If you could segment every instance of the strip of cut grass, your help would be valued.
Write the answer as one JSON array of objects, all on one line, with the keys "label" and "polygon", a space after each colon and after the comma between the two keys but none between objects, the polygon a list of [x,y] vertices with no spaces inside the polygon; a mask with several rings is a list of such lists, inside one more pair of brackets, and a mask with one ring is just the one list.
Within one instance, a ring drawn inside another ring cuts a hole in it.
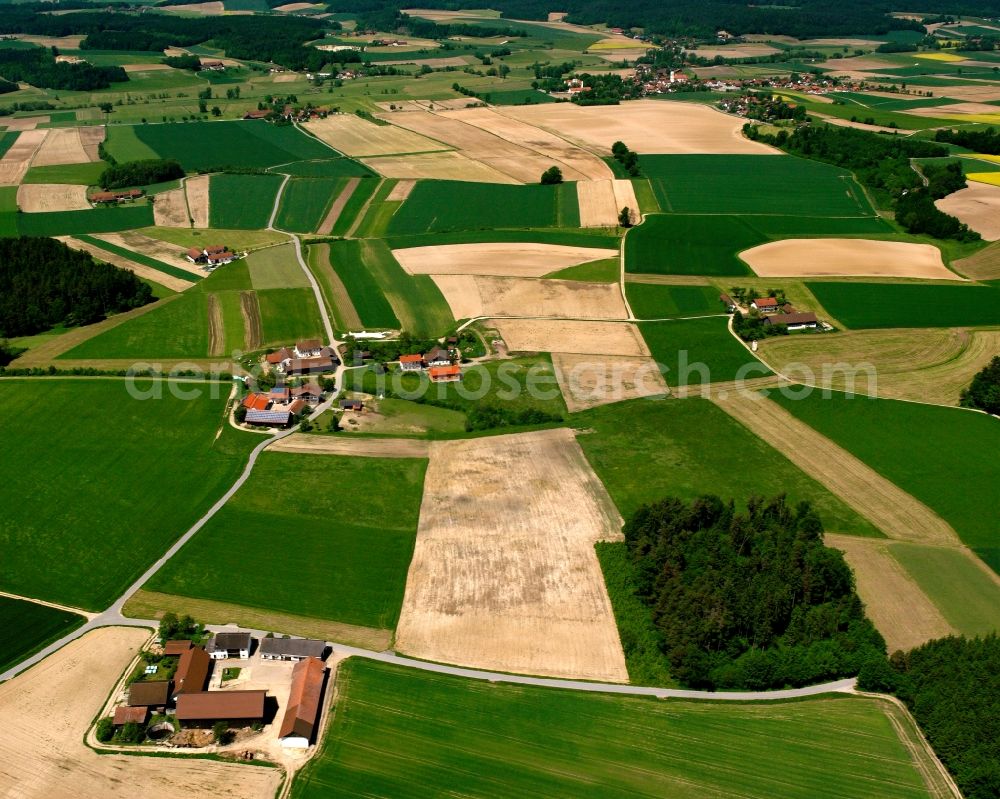
[{"label": "strip of cut grass", "polygon": [[858,697],[828,697],[767,705],[661,700],[490,683],[418,671],[361,659],[350,659],[339,668],[337,705],[321,750],[295,778],[292,799],[366,795],[405,797],[460,795],[467,797],[524,796],[626,798],[642,796],[761,796],[803,799],[819,796],[879,796],[888,799],[925,799],[927,791],[917,768],[878,700]]},{"label": "strip of cut grass", "polygon": [[5,632],[5,645],[0,656],[0,673],[13,666],[84,623],[84,618],[78,615],[31,602],[0,596],[0,626]]},{"label": "strip of cut grass", "polygon": [[892,400],[834,394],[826,399],[813,391],[807,396],[793,399],[777,392],[771,397],[792,414],[841,446],[936,512],[955,529],[961,539],[995,569],[1000,565],[997,521],[1000,517],[1000,494],[997,490],[996,453],[1000,452],[1000,426],[994,418],[964,410]]},{"label": "strip of cut grass", "polygon": [[282,288],[307,288],[310,284],[297,260],[293,244],[286,244],[278,246],[265,248],[250,254],[244,261],[254,288],[260,290]]},{"label": "strip of cut grass", "polygon": [[818,482],[804,473],[764,440],[749,431],[708,400],[693,398],[680,400],[638,400],[601,407],[573,414],[574,427],[581,431],[577,438],[594,470],[605,485],[623,517],[627,518],[641,506],[674,495],[687,502],[705,494],[714,494],[743,507],[748,497],[787,494],[791,506],[807,499],[820,514],[828,531],[883,538],[882,534]]},{"label": "strip of cut grass", "polygon": [[[140,400],[128,394],[126,381],[115,379],[7,379],[0,384],[0,394],[9,413],[0,421],[0,437],[18,457],[0,459],[0,480],[17,502],[9,504],[0,522],[0,547],[5,554],[0,565],[0,589],[96,611],[104,608],[133,581],[232,484],[259,438],[237,432],[224,423],[223,413],[230,389],[227,384],[183,385],[184,389],[201,389],[200,396],[180,398],[162,381],[136,381],[141,390],[158,389],[159,398]],[[52,408],[73,408],[72,421],[53,421]]]},{"label": "strip of cut grass", "polygon": [[336,178],[294,178],[290,180],[283,193],[275,225],[279,229],[302,233],[310,233],[316,230],[323,220],[330,206],[346,185],[348,178],[338,177]]},{"label": "strip of cut grass", "polygon": [[996,287],[922,284],[839,282],[806,282],[807,287],[830,313],[848,327],[853,329],[970,326],[1000,324],[1000,291]]},{"label": "strip of cut grass", "polygon": [[259,229],[266,228],[272,212],[276,195],[283,179],[280,175],[221,174],[210,177],[210,226],[214,228],[251,229]]},{"label": "strip of cut grass", "polygon": [[726,317],[707,317],[672,321],[639,323],[639,328],[653,357],[664,372],[664,378],[669,386],[696,386],[701,384],[731,381],[740,377],[753,378],[770,375],[771,371],[757,360],[728,332]]},{"label": "strip of cut grass", "polygon": [[833,166],[793,156],[737,155],[649,155],[640,157],[641,173],[648,178],[661,208],[667,211],[682,213],[735,214],[784,214],[796,216],[874,216],[874,212],[860,187],[849,172]]},{"label": "strip of cut grass", "polygon": [[245,329],[241,307],[240,291],[223,291],[215,294],[220,306],[222,315],[224,335],[224,353],[227,357],[236,351],[245,351]]},{"label": "strip of cut grass", "polygon": [[[426,461],[415,459],[386,459],[276,453],[263,454],[245,487],[149,582],[148,589],[208,599],[383,629],[393,629],[398,619],[416,535]],[[240,569],[233,573],[232,553],[239,552]]]},{"label": "strip of cut grass", "polygon": [[332,236],[345,236],[351,228],[355,220],[361,212],[365,205],[379,187],[380,183],[379,179],[363,179],[358,184],[345,204],[332,229]]}]

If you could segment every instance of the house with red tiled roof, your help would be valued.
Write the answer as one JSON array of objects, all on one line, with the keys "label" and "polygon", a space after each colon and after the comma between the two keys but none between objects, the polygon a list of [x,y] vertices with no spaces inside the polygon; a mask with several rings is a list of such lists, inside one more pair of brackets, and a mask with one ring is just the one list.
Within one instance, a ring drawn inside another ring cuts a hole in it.
[{"label": "house with red tiled roof", "polygon": [[761,313],[777,313],[779,309],[778,301],[773,297],[767,297],[763,298],[756,298],[751,303],[751,309],[755,309]]},{"label": "house with red tiled roof", "polygon": [[423,354],[411,354],[407,355],[401,355],[399,361],[401,370],[406,371],[419,371],[423,369],[425,364],[424,363]]},{"label": "house with red tiled roof", "polygon": [[432,382],[452,382],[461,380],[461,368],[457,365],[450,365],[452,366],[432,367],[429,371],[429,377]]},{"label": "house with red tiled roof", "polygon": [[242,406],[248,410],[260,411],[264,411],[268,410],[271,404],[271,400],[268,395],[257,392],[252,392],[243,399]]}]

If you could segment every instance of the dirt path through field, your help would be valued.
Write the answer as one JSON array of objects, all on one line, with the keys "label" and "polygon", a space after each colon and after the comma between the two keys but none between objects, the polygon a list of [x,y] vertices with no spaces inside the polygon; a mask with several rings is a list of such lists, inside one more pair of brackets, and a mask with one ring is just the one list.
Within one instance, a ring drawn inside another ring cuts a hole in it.
[{"label": "dirt path through field", "polygon": [[564,429],[432,443],[417,538],[397,634],[396,650],[424,659],[507,672],[622,682],[628,678],[618,633],[593,544],[599,540],[620,540],[621,519],[606,491],[586,461],[572,431]]},{"label": "dirt path through field", "polygon": [[845,450],[790,414],[773,401],[743,392],[734,392],[721,399],[715,394],[712,401],[751,431],[766,440],[780,440],[782,453],[797,466],[825,486],[891,538],[918,543],[960,546],[957,534],[947,523],[922,503],[899,488]]},{"label": "dirt path through field", "polygon": [[330,249],[329,244],[310,245],[314,250],[310,255],[310,265],[317,273],[322,275],[324,279],[320,281],[324,296],[328,304],[339,319],[339,323],[344,327],[350,329],[360,329],[362,325],[359,315],[343,282],[330,262]]},{"label": "dirt path through field", "polygon": [[149,639],[149,631],[132,628],[109,627],[96,630],[73,642],[18,677],[0,685],[0,763],[0,795],[20,799],[50,799],[61,796],[76,799],[107,799],[128,794],[156,799],[176,799],[179,795],[196,799],[263,799],[275,796],[283,773],[278,769],[181,757],[135,757],[120,755],[100,755],[84,745],[83,736],[136,651]]},{"label": "dirt path through field", "polygon": [[47,135],[38,150],[32,162],[32,166],[42,166],[86,163],[90,160],[83,146],[78,128],[54,128],[49,130]]},{"label": "dirt path through field", "polygon": [[431,446],[428,440],[397,438],[367,438],[346,433],[334,436],[297,434],[279,441],[269,447],[270,451],[292,452],[307,454],[320,454],[383,458],[430,458]]},{"label": "dirt path through field", "polygon": [[153,200],[154,224],[161,227],[168,227],[187,228],[191,225],[185,190],[182,187],[155,195]]},{"label": "dirt path through field", "polygon": [[21,211],[27,213],[37,213],[82,210],[87,210],[91,208],[87,198],[87,187],[82,185],[68,184],[21,184],[17,191],[17,203]]},{"label": "dirt path through field", "polygon": [[185,189],[188,209],[195,228],[204,229],[210,227],[210,194],[209,190],[210,182],[210,177],[206,175],[192,176],[185,180]]},{"label": "dirt path through field", "polygon": [[345,206],[360,183],[360,178],[355,177],[348,180],[342,191],[334,201],[328,213],[317,229],[317,234],[322,235],[330,235]]},{"label": "dirt path through field", "polygon": [[206,296],[208,323],[208,352],[211,357],[217,357],[223,355],[225,350],[225,332],[221,306],[216,294],[210,293]]},{"label": "dirt path through field", "polygon": [[182,292],[194,285],[193,281],[187,281],[165,273],[144,264],[139,263],[86,242],[67,236],[55,237],[74,249],[90,253],[97,260],[134,272],[137,276],[160,284],[174,291]]},{"label": "dirt path through field", "polygon": [[263,335],[261,315],[258,299],[255,291],[240,291],[240,305],[244,328],[244,348],[249,351],[260,349],[263,342]]},{"label": "dirt path through field", "polygon": [[0,160],[0,186],[14,186],[19,185],[29,167],[36,152],[45,140],[48,130],[33,130],[23,130],[14,143],[3,156]]},{"label": "dirt path through field", "polygon": [[828,534],[824,537],[826,545],[843,551],[856,577],[858,594],[866,605],[866,612],[885,639],[890,653],[898,649],[909,650],[930,640],[958,633],[945,619],[938,609],[890,552],[891,542],[880,539],[870,539],[844,535]]}]

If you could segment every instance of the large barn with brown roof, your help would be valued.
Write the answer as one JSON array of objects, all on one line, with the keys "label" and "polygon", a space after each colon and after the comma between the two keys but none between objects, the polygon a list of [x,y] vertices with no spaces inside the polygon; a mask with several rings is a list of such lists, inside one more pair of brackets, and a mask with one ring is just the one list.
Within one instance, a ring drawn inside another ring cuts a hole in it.
[{"label": "large barn with brown roof", "polygon": [[204,648],[191,648],[181,655],[174,677],[174,688],[173,695],[176,700],[181,694],[194,694],[204,691],[208,676],[211,660]]},{"label": "large barn with brown roof", "polygon": [[157,708],[166,706],[170,697],[170,685],[169,681],[159,680],[157,681],[140,681],[134,682],[129,686],[128,697],[128,706],[133,707],[153,707]]},{"label": "large barn with brown roof", "polygon": [[282,746],[292,748],[307,748],[314,739],[320,713],[326,667],[322,660],[315,658],[308,658],[297,663],[293,669],[290,695],[278,736]]},{"label": "large barn with brown roof", "polygon": [[225,721],[235,725],[244,725],[264,721],[266,690],[233,690],[204,692],[180,695],[177,700],[176,711],[176,719],[186,726],[210,726],[219,721]]}]

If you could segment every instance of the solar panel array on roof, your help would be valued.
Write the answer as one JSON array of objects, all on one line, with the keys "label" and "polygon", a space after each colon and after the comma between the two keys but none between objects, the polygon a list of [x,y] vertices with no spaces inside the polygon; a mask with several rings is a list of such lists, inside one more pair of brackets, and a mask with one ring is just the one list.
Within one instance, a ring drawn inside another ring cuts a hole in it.
[{"label": "solar panel array on roof", "polygon": [[248,410],[245,418],[246,422],[255,423],[282,424],[287,424],[290,417],[289,411],[266,411]]}]

